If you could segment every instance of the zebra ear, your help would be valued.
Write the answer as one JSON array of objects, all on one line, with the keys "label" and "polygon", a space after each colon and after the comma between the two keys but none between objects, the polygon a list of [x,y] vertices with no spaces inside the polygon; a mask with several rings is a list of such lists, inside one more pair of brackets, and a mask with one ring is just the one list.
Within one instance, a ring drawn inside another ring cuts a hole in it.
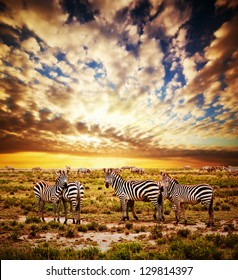
[{"label": "zebra ear", "polygon": [[58,171],[54,173],[58,176],[61,174],[61,170],[58,170]]}]

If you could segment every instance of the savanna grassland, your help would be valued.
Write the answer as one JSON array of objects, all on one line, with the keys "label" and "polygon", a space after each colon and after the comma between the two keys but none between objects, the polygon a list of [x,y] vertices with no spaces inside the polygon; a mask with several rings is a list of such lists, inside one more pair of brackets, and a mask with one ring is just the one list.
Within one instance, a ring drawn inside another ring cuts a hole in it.
[{"label": "savanna grassland", "polygon": [[[0,171],[0,259],[119,259],[238,259],[238,178],[234,176],[228,176],[225,171],[217,171],[213,173],[201,173],[197,170],[175,170],[166,170],[182,184],[210,183],[215,189],[214,211],[215,225],[210,228],[205,227],[208,217],[207,210],[200,204],[187,206],[186,211],[188,222],[187,227],[183,223],[183,218],[178,226],[174,225],[174,214],[171,203],[166,199],[165,204],[165,222],[158,224],[153,219],[153,204],[145,202],[135,202],[135,209],[139,217],[138,221],[133,218],[131,212],[129,221],[121,222],[121,215],[119,199],[115,196],[113,188],[106,189],[104,185],[104,174],[102,170],[94,170],[90,174],[78,176],[76,172],[70,172],[68,181],[77,180],[84,184],[85,193],[81,211],[81,225],[72,224],[71,214],[68,213],[68,225],[63,224],[64,219],[63,206],[61,210],[61,223],[53,222],[53,204],[46,203],[44,211],[46,219],[45,223],[41,222],[37,214],[38,210],[33,190],[34,183],[40,180],[54,182],[56,176],[54,170],[45,170],[34,173],[30,170]],[[144,175],[135,175],[125,170],[121,174],[124,179],[147,179],[160,180],[160,170],[152,169],[146,169]]]}]

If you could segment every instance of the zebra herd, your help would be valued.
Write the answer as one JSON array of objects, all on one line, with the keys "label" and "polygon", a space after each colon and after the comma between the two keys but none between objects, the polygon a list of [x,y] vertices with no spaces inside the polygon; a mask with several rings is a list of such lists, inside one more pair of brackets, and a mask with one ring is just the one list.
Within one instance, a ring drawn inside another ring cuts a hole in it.
[{"label": "zebra herd", "polygon": [[[120,201],[122,213],[122,220],[129,220],[128,210],[131,209],[134,218],[138,220],[134,208],[134,202],[140,200],[146,202],[151,202],[154,206],[154,218],[159,222],[164,221],[164,200],[169,199],[173,204],[176,221],[175,223],[178,224],[180,220],[180,214],[183,214],[186,225],[187,221],[185,213],[184,204],[196,204],[201,203],[205,205],[208,210],[209,218],[207,226],[210,226],[214,224],[213,204],[214,198],[214,190],[209,184],[185,185],[179,184],[177,180],[171,177],[169,174],[161,172],[162,180],[158,182],[153,180],[124,180],[121,175],[111,169],[104,169],[105,177],[105,185],[107,189],[111,185]],[[75,223],[74,214],[77,212],[76,223],[80,223],[80,215],[82,200],[84,196],[84,186],[78,181],[68,182],[68,176],[69,170],[65,171],[59,171],[56,173],[57,177],[54,186],[44,181],[40,181],[34,186],[34,190],[42,220],[44,221],[43,209],[46,202],[52,202],[54,206],[54,221],[56,218],[56,210],[57,212],[57,219],[59,222],[59,208],[61,200],[63,201],[65,216],[65,225],[67,222],[67,210],[66,203],[69,201],[73,219],[73,223]]]}]

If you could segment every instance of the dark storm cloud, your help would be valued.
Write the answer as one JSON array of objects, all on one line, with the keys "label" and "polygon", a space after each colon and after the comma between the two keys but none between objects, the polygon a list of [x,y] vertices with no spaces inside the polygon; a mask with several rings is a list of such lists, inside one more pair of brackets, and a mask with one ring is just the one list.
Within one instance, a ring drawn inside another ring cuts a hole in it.
[{"label": "dark storm cloud", "polygon": [[130,14],[132,24],[137,26],[138,34],[141,35],[143,34],[143,30],[144,24],[145,26],[148,21],[150,16],[150,11],[152,7],[152,6],[148,0],[137,0],[134,8],[131,9]]},{"label": "dark storm cloud", "polygon": [[81,23],[82,24],[95,20],[95,16],[99,14],[99,12],[89,1],[85,0],[61,0],[61,5],[64,11],[69,14],[67,19],[67,23],[70,23],[75,19]]}]

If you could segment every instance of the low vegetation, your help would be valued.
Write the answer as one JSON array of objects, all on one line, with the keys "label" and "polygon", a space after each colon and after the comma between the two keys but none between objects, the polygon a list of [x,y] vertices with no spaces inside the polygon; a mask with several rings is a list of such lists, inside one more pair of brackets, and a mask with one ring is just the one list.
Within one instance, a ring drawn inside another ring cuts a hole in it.
[{"label": "low vegetation", "polygon": [[[119,200],[115,195],[112,188],[106,189],[104,185],[104,176],[102,170],[96,170],[87,175],[79,176],[74,172],[70,172],[69,181],[76,180],[80,181],[85,187],[85,194],[81,214],[82,222],[79,226],[72,224],[70,213],[68,213],[69,219],[68,225],[53,221],[53,206],[47,202],[45,206],[45,217],[48,217],[47,222],[43,224],[37,214],[37,207],[33,190],[34,183],[42,179],[53,182],[55,178],[53,170],[48,170],[34,173],[24,170],[14,172],[0,171],[0,226],[1,230],[0,241],[0,259],[238,259],[238,182],[237,177],[227,175],[226,171],[218,171],[212,174],[200,173],[196,170],[169,170],[168,172],[180,182],[185,184],[208,183],[214,187],[215,191],[214,211],[215,217],[215,226],[208,229],[205,225],[207,218],[207,211],[203,205],[187,205],[186,210],[189,225],[174,226],[174,213],[170,201],[165,201],[165,223],[158,224],[153,221],[153,204],[144,202],[135,202],[135,209],[139,217],[139,221],[134,220],[130,212],[130,221],[121,222],[121,212]],[[132,174],[128,171],[123,171],[122,176],[126,179],[147,179],[160,180],[160,170],[149,169],[142,175]],[[61,211],[62,223],[64,219],[63,206]],[[108,237],[113,237],[110,243]]]}]

